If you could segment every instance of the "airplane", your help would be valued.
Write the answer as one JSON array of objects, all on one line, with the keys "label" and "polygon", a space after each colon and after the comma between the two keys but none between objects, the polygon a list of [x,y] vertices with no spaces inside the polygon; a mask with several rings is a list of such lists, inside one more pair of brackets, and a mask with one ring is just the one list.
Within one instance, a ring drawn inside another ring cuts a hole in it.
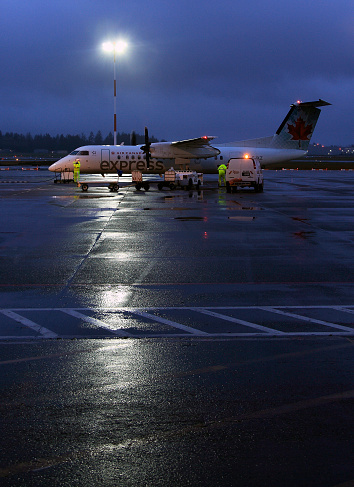
[{"label": "airplane", "polygon": [[321,111],[319,108],[331,104],[320,99],[318,101],[294,103],[276,132],[273,136],[246,140],[214,146],[210,142],[216,137],[206,136],[185,140],[170,142],[149,142],[148,130],[145,126],[145,144],[141,146],[131,145],[90,145],[79,147],[50,166],[49,170],[56,173],[73,172],[73,162],[80,161],[80,174],[116,174],[120,175],[134,171],[151,174],[162,174],[172,167],[181,170],[189,170],[207,174],[217,173],[219,164],[226,164],[232,158],[248,157],[259,161],[263,167],[271,163],[284,162],[304,156],[307,152],[309,143]]}]

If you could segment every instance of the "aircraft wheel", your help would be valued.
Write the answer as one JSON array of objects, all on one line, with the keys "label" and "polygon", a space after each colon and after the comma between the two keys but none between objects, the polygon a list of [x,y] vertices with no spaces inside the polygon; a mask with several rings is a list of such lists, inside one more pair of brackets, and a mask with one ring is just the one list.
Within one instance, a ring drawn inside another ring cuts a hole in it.
[{"label": "aircraft wheel", "polygon": [[157,189],[161,191],[163,188],[163,183],[159,182],[157,186],[159,188]]},{"label": "aircraft wheel", "polygon": [[88,184],[85,183],[81,185],[82,191],[87,192],[88,188]]},{"label": "aircraft wheel", "polygon": [[114,192],[118,192],[119,189],[119,185],[117,184],[113,184],[112,187],[112,191]]},{"label": "aircraft wheel", "polygon": [[150,186],[148,182],[147,182],[143,184],[143,188],[144,186],[145,191],[149,191]]},{"label": "aircraft wheel", "polygon": [[169,186],[171,190],[174,190],[176,186],[175,185],[174,183],[170,183]]},{"label": "aircraft wheel", "polygon": [[135,186],[137,191],[140,191],[141,187],[141,183],[136,183],[136,185]]}]

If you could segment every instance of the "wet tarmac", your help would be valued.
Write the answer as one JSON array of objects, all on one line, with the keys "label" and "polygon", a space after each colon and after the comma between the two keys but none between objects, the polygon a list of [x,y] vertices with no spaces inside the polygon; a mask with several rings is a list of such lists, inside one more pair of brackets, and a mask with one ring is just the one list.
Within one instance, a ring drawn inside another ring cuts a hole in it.
[{"label": "wet tarmac", "polygon": [[202,191],[164,190],[136,191],[124,177],[118,193],[110,193],[106,187],[93,185],[86,194],[70,184],[54,184],[46,171],[20,173],[14,170],[0,173],[0,194],[2,209],[0,236],[0,290],[1,446],[0,467],[1,486],[81,485],[134,486],[353,486],[354,310],[353,280],[354,272],[354,171],[266,171],[264,194],[246,190],[228,195],[213,176],[206,177]]}]

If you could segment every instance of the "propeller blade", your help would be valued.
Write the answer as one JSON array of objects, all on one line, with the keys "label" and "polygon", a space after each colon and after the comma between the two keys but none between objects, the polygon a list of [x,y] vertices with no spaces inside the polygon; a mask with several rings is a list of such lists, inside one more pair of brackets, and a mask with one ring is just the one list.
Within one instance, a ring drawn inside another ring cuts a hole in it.
[{"label": "propeller blade", "polygon": [[145,127],[145,140],[144,151],[146,156],[147,168],[148,170],[149,168],[149,162],[151,154],[150,151],[150,147],[151,143],[149,142],[148,129],[149,128]]},{"label": "propeller blade", "polygon": [[137,141],[136,136],[136,135],[135,131],[132,131],[130,137],[130,145],[132,146],[136,146]]}]

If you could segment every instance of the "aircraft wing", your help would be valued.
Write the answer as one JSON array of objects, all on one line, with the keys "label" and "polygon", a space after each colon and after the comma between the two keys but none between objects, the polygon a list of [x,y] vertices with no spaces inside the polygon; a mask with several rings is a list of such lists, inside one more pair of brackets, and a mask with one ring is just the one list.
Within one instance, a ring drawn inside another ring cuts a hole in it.
[{"label": "aircraft wing", "polygon": [[187,149],[190,148],[201,148],[205,146],[209,146],[209,142],[217,137],[209,136],[202,136],[202,137],[185,140],[173,142],[170,144],[173,146],[183,147]]},{"label": "aircraft wing", "polygon": [[156,143],[151,144],[151,152],[153,157],[170,158],[206,158],[218,155],[221,152],[216,148],[210,145],[210,141],[216,137],[210,136],[202,136],[202,137],[179,141]]}]

